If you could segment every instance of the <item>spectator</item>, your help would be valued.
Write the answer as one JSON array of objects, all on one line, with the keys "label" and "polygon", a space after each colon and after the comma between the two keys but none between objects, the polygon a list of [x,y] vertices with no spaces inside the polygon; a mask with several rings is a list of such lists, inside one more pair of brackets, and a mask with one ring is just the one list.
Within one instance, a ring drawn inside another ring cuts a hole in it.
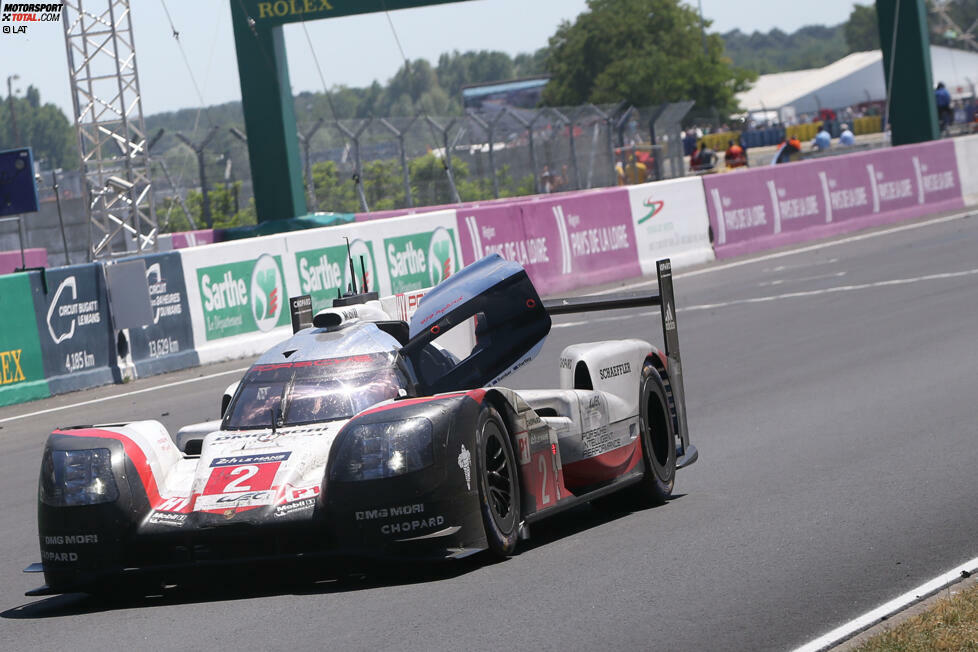
[{"label": "spectator", "polygon": [[819,151],[828,151],[831,146],[831,135],[829,131],[827,122],[823,122],[818,131],[813,142],[813,147]]},{"label": "spectator", "polygon": [[790,162],[792,155],[801,151],[801,142],[796,138],[791,138],[781,143],[772,161],[771,165],[775,165]]},{"label": "spectator", "polygon": [[691,156],[696,149],[697,141],[695,134],[691,128],[685,132],[683,137],[684,155]]},{"label": "spectator", "polygon": [[549,165],[544,165],[540,177],[540,185],[542,193],[548,194],[553,192],[554,182],[554,178],[549,169]]},{"label": "spectator", "polygon": [[939,82],[935,91],[935,99],[938,111],[939,122],[941,131],[944,131],[953,121],[953,112],[951,108],[951,97],[943,82]]},{"label": "spectator", "polygon": [[849,128],[847,123],[841,123],[841,132],[839,138],[839,146],[851,146],[855,144],[854,136],[853,132]]},{"label": "spectator", "polygon": [[709,171],[714,169],[716,162],[716,153],[707,145],[705,141],[700,141],[697,149],[691,157],[690,165],[692,171]]},{"label": "spectator", "polygon": [[732,140],[728,140],[728,147],[724,154],[725,167],[730,168],[734,168],[748,165],[747,164],[747,158],[744,149]]}]

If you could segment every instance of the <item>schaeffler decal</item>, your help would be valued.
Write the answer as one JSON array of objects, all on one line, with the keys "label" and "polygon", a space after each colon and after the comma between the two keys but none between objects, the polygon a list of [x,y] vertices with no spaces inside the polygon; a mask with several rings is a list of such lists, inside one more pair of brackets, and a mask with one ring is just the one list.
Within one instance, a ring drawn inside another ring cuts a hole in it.
[{"label": "schaeffler decal", "polygon": [[458,457],[458,465],[463,471],[468,491],[471,490],[471,455],[464,445],[461,446],[461,451]]}]

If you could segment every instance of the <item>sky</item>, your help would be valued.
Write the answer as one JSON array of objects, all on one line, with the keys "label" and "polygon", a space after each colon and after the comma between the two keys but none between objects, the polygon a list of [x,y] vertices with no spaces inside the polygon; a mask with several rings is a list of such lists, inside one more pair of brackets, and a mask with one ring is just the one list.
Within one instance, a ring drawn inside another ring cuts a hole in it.
[{"label": "sky", "polygon": [[[130,0],[144,115],[241,99],[228,0]],[[471,0],[459,3],[390,12],[390,16],[407,57],[435,61],[442,52],[491,49],[516,54],[542,48],[562,21],[571,21],[586,8],[586,0]],[[384,83],[403,63],[387,18],[383,13],[305,22],[327,85],[367,86],[375,79]],[[30,24],[28,34],[0,34],[0,86],[14,73],[21,77],[12,84],[22,94],[31,83],[40,90],[42,101],[55,103],[72,116],[67,60],[61,23]],[[775,27],[788,32],[809,24],[835,25],[848,19],[853,0],[823,0],[814,3],[777,0],[701,0],[705,19],[713,21],[710,31],[767,31]],[[324,90],[301,23],[284,27],[293,92]],[[171,30],[166,9],[177,31],[200,91],[198,95]]]}]

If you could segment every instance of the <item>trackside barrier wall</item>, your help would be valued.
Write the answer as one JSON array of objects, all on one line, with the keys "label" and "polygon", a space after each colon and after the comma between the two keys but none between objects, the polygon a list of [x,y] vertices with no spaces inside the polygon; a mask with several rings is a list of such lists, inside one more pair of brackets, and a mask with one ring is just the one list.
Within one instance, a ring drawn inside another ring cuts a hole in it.
[{"label": "trackside barrier wall", "polygon": [[194,340],[190,314],[190,307],[181,257],[178,252],[144,255],[153,321],[139,328],[128,328],[128,337],[132,358],[136,368],[137,377],[144,377],[199,365],[199,359],[194,347]]},{"label": "trackside barrier wall", "polygon": [[43,355],[44,372],[52,395],[111,383],[114,379],[112,367],[116,364],[115,345],[108,305],[104,276],[100,265],[91,263],[47,270],[43,277],[39,272],[30,275],[34,306],[35,327],[38,334]]},{"label": "trackside barrier wall", "polygon": [[284,236],[277,235],[180,250],[195,347],[201,364],[256,354],[288,336],[291,331],[287,297],[299,294],[294,265],[288,265]]},{"label": "trackside barrier wall", "polygon": [[705,177],[704,184],[717,258],[725,258],[835,235],[855,230],[914,218],[963,207],[962,190],[953,141],[944,141],[906,146]]},{"label": "trackside barrier wall", "polygon": [[50,392],[45,376],[43,356],[35,317],[34,296],[32,290],[32,277],[40,277],[39,272],[0,275],[0,364],[0,406],[48,397]]},{"label": "trackside barrier wall", "polygon": [[660,183],[535,198],[533,200],[458,210],[459,229],[462,233],[463,261],[468,264],[490,253],[497,253],[524,266],[541,294],[549,294],[655,274],[655,261],[665,256],[672,257],[677,268],[713,260],[709,239],[709,226],[701,179],[692,178]]},{"label": "trackside barrier wall", "polygon": [[957,165],[962,186],[962,193],[965,204],[969,206],[978,205],[978,135],[956,138],[954,142]]},{"label": "trackside barrier wall", "polygon": [[300,294],[312,295],[314,312],[329,307],[339,291],[345,293],[351,282],[346,242],[349,237],[358,287],[363,281],[363,270],[367,271],[367,289],[386,296],[433,287],[462,268],[458,227],[455,210],[441,210],[422,214],[386,219],[381,223],[352,223],[336,227],[295,232],[286,236],[289,262],[297,272]]},{"label": "trackside barrier wall", "polygon": [[459,238],[454,210],[386,220],[382,225],[350,224],[180,250],[194,336],[194,346],[201,363],[258,354],[290,334],[287,298],[301,294],[311,294],[315,311],[330,306],[338,291],[345,292],[350,283],[346,238],[350,241],[358,287],[363,283],[363,269],[367,270],[367,287],[383,296],[431,287],[461,268]]}]

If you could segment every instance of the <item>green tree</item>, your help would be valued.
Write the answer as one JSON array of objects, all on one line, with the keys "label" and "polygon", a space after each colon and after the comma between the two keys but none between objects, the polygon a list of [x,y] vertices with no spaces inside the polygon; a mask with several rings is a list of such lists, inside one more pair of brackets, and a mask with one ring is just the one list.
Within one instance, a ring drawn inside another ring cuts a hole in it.
[{"label": "green tree", "polygon": [[862,5],[856,4],[853,8],[848,20],[844,25],[844,31],[846,43],[850,52],[870,51],[880,49],[879,30],[875,5]]},{"label": "green tree", "polygon": [[[257,217],[253,199],[243,208],[239,207],[237,198],[240,194],[241,182],[237,181],[227,187],[216,183],[209,192],[209,197],[214,228],[225,228],[257,224]],[[156,204],[156,213],[161,232],[173,233],[191,230],[192,226],[179,202],[174,198],[164,198]],[[202,193],[192,189],[187,194],[184,202],[193,219],[197,228],[204,228],[202,212],[203,200]]]},{"label": "green tree", "polygon": [[[69,120],[57,106],[51,103],[42,104],[39,92],[34,86],[29,86],[23,98],[16,97],[0,101],[0,149],[10,149],[28,146],[32,148],[35,161],[41,161],[45,168],[74,169],[78,167],[79,159],[75,132]],[[11,116],[11,107],[15,113],[17,132],[15,135]]]},{"label": "green tree", "polygon": [[705,51],[702,43],[700,19],[696,11],[677,0],[588,0],[588,10],[580,15],[574,23],[563,22],[549,42],[547,68],[553,77],[544,92],[545,103],[552,105],[576,105],[584,103],[616,103],[623,100],[637,106],[693,99],[702,107],[715,107],[722,111],[733,111],[736,107],[735,94],[746,88],[752,74],[734,67],[724,55],[724,45],[719,35],[707,34]]}]

